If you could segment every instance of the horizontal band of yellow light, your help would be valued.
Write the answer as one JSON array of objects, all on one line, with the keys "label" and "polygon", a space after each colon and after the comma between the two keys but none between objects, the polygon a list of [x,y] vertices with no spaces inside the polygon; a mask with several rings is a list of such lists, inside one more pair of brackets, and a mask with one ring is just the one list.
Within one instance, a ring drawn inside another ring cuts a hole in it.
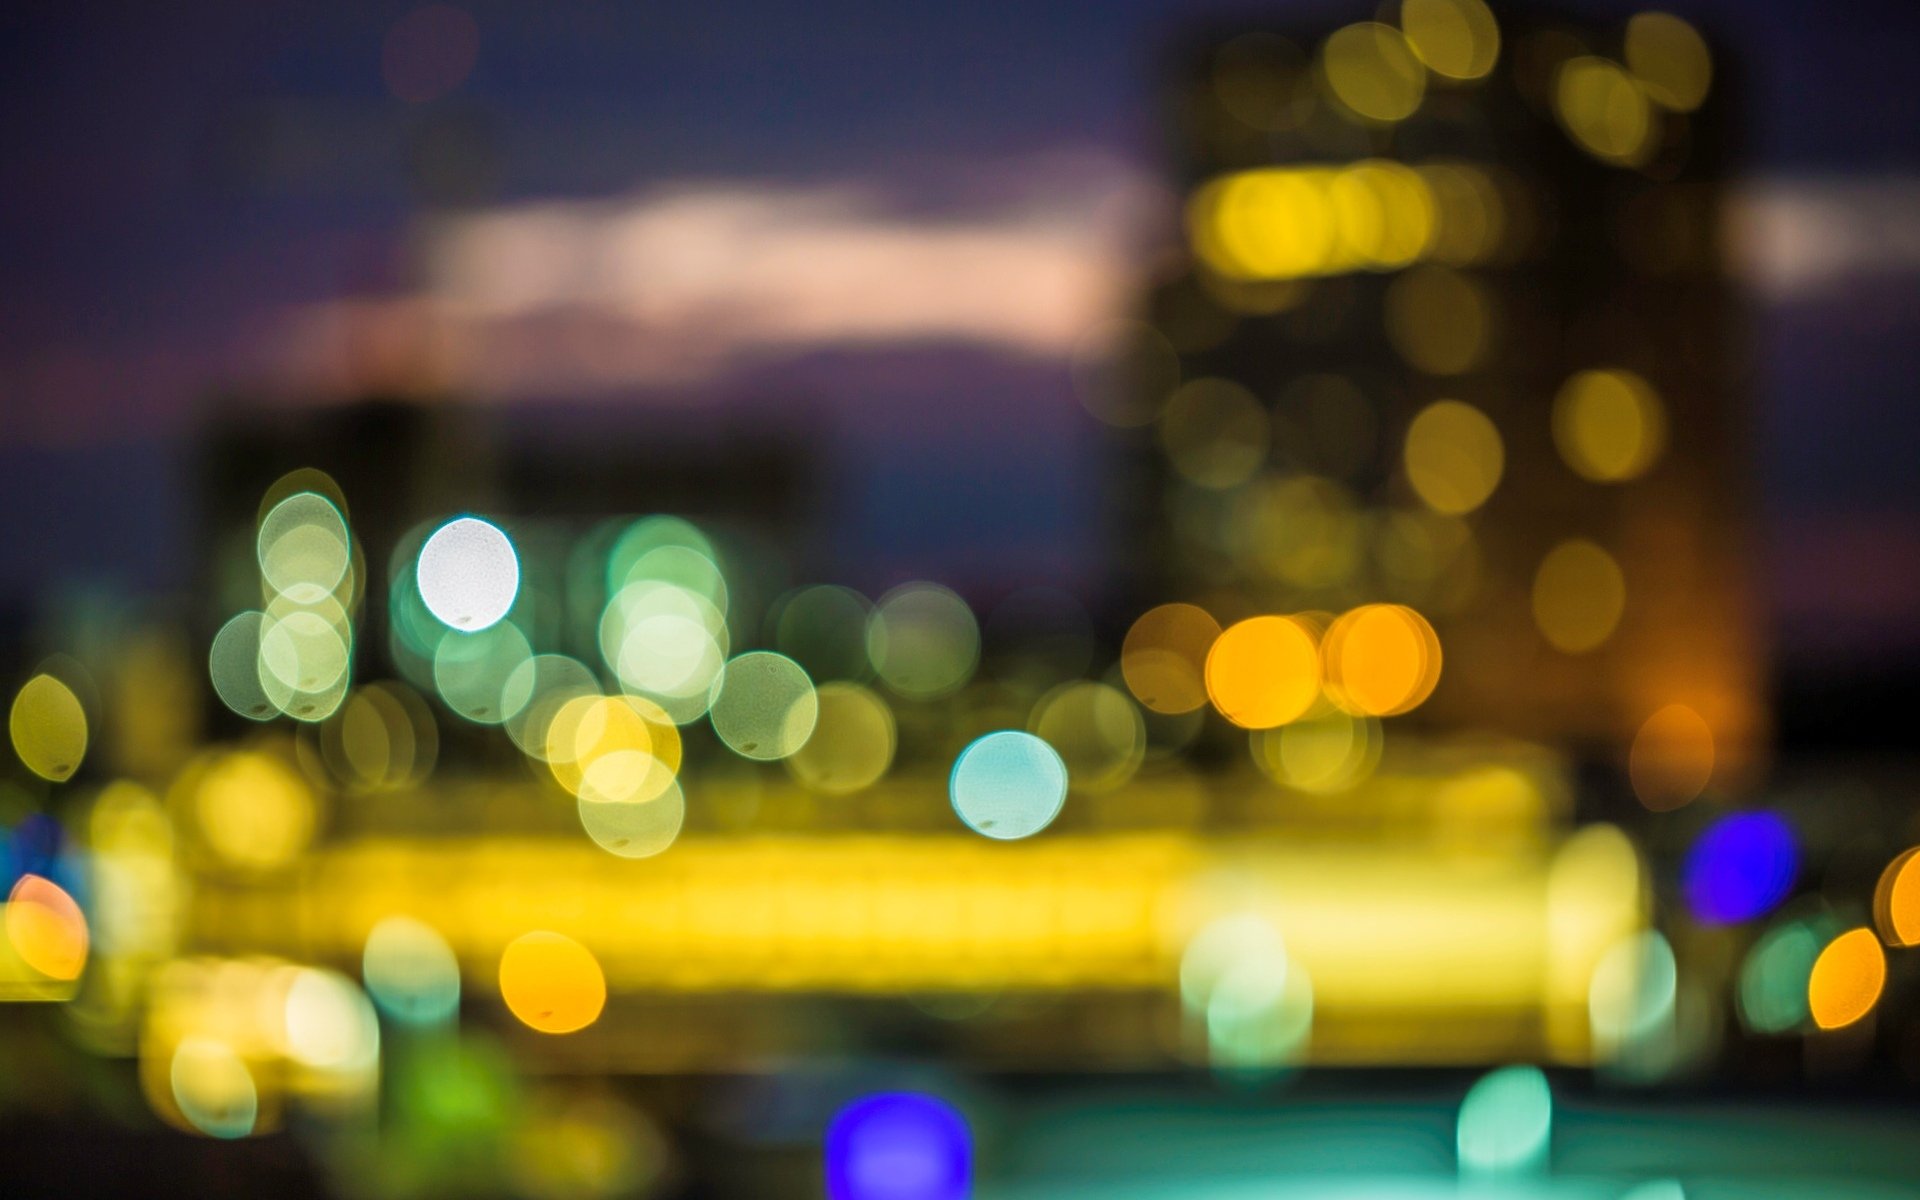
[{"label": "horizontal band of yellow light", "polygon": [[583,842],[553,838],[372,839],[315,854],[297,886],[199,891],[189,934],[199,950],[282,954],[311,961],[352,963],[375,922],[400,913],[430,922],[448,938],[472,987],[490,993],[501,949],[526,930],[552,929],[578,939],[599,959],[613,994],[801,992],[866,995],[951,991],[1100,992],[1177,989],[1179,956],[1191,933],[1223,912],[1252,909],[1269,917],[1313,982],[1317,1022],[1407,1027],[1514,1022],[1538,1031],[1540,1054],[1567,1062],[1584,1059],[1588,975],[1608,946],[1641,926],[1639,864],[1622,837],[1616,847],[1567,873],[1567,847],[1523,846],[1500,858],[1450,859],[1424,847],[1271,840],[1211,841],[1164,834],[1047,837],[1015,847],[955,835],[685,838],[667,854],[641,864],[612,858]]}]

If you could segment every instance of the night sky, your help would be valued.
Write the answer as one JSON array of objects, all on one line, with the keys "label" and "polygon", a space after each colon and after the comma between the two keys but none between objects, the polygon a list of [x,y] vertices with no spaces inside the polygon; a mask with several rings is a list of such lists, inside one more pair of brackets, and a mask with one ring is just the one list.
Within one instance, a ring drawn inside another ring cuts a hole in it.
[{"label": "night sky", "polygon": [[[448,95],[419,105],[396,98],[382,72],[383,41],[413,5],[11,5],[0,28],[0,611],[28,617],[77,586],[108,585],[158,595],[185,583],[191,489],[183,474],[208,394],[250,383],[264,334],[298,305],[403,292],[416,281],[407,232],[420,213],[622,196],[683,181],[806,188],[856,185],[920,210],[983,205],[1035,163],[1091,162],[1153,181],[1163,160],[1156,88],[1167,46],[1197,17],[1360,18],[1364,5],[1289,4],[1208,6],[1153,0],[1070,3],[467,4],[479,40],[472,70]],[[1752,373],[1769,593],[1786,657],[1835,664],[1920,651],[1920,483],[1913,456],[1920,253],[1911,230],[1884,258],[1845,264],[1816,285],[1761,287],[1754,296]],[[1016,561],[1084,563],[1094,431],[1075,408],[1059,362],[933,359],[953,387],[994,393],[957,437],[963,464],[1007,412],[1043,411],[1023,445],[985,468],[991,488],[917,472],[914,448],[942,444],[955,407],[952,388],[887,383],[917,359],[885,348],[804,358],[793,368],[814,393],[844,387],[867,479],[855,549],[900,570],[965,575],[970,537],[1018,538]],[[1839,196],[1901,226],[1920,191],[1920,8],[1893,0],[1673,4],[1734,50],[1749,107],[1742,197]],[[1567,11],[1616,22],[1640,6],[1584,2]],[[954,522],[954,496],[965,496],[976,527]]]}]

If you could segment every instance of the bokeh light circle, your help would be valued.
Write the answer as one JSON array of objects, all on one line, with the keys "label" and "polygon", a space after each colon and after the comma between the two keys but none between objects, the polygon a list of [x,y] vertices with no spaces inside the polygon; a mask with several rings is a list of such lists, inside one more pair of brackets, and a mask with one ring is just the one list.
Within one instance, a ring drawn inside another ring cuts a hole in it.
[{"label": "bokeh light circle", "polygon": [[1426,701],[1439,682],[1442,664],[1441,645],[1432,627],[1419,612],[1402,605],[1372,604],[1350,610],[1332,623],[1320,647],[1327,696],[1342,709],[1357,715],[1384,717],[1407,713]]},{"label": "bokeh light circle", "polygon": [[841,1109],[828,1127],[824,1141],[826,1191],[829,1200],[963,1200],[971,1194],[971,1141],[966,1122],[955,1109],[935,1097],[901,1091],[865,1097]]},{"label": "bokeh light circle", "polygon": [[379,921],[368,934],[362,955],[362,978],[373,1001],[389,1018],[407,1025],[428,1026],[450,1021],[457,1014],[460,996],[459,966],[450,946],[435,928],[411,917],[392,916]]},{"label": "bokeh light circle", "polygon": [[1920,944],[1920,847],[1914,847],[1897,856],[1883,872],[1876,887],[1874,901],[1875,922],[1883,939],[1892,947],[1908,947]]},{"label": "bokeh light circle", "polygon": [[1772,812],[1758,811],[1730,814],[1709,825],[1692,846],[1682,864],[1682,889],[1688,908],[1697,920],[1710,925],[1738,924],[1766,914],[1785,899],[1795,884],[1799,868],[1799,850],[1793,830],[1783,818]]},{"label": "bokeh light circle", "polygon": [[64,782],[78,770],[86,754],[89,738],[86,710],[72,688],[54,675],[43,673],[31,677],[16,694],[9,715],[9,733],[15,753],[28,770],[51,782]]},{"label": "bokeh light circle", "polygon": [[875,673],[889,689],[910,700],[931,700],[953,693],[971,678],[978,663],[980,644],[978,624],[968,604],[951,590],[932,583],[908,583],[883,595],[867,623],[867,648]]},{"label": "bokeh light circle", "polygon": [[1219,713],[1243,728],[1262,729],[1281,725],[1305,715],[1317,698],[1320,684],[1319,653],[1314,630],[1300,618],[1268,615],[1250,618],[1230,626],[1214,641],[1206,657],[1205,680],[1208,694]]},{"label": "bokeh light circle", "polygon": [[470,633],[487,628],[506,616],[519,592],[520,560],[508,536],[497,526],[475,517],[461,517],[443,524],[427,540],[418,557],[415,573],[419,594],[431,614],[449,628]]},{"label": "bokeh light circle", "polygon": [[1222,631],[1217,621],[1203,609],[1189,603],[1162,604],[1145,612],[1130,627],[1122,645],[1120,667],[1128,689],[1148,709],[1161,714],[1179,714],[1193,711],[1207,704],[1205,669],[1209,652]]},{"label": "bokeh light circle", "polygon": [[818,694],[804,670],[789,657],[770,651],[754,651],[730,660],[714,682],[708,713],[715,732],[728,747],[744,757],[762,761],[783,759],[803,747],[814,731],[819,712]]},{"label": "bokeh light circle", "polygon": [[607,996],[604,973],[592,953],[578,941],[556,932],[536,931],[521,935],[508,944],[501,956],[498,975],[501,996],[514,1016],[531,1029],[548,1034],[573,1033],[595,1022],[604,1008]]},{"label": "bokeh light circle", "polygon": [[1059,754],[1041,738],[1021,731],[1007,730],[987,734],[967,746],[956,759],[949,785],[951,803],[957,815],[972,830],[994,839],[1013,840],[1032,836],[1050,825],[1062,808],[1068,788],[1068,771]]},{"label": "bokeh light circle", "polygon": [[653,857],[669,848],[680,832],[685,816],[684,794],[677,780],[669,779],[662,790],[644,799],[597,799],[592,788],[584,787],[577,801],[577,811],[583,829],[599,847],[619,857],[634,859]]},{"label": "bokeh light circle", "polygon": [[1885,986],[1887,975],[1886,959],[1879,940],[1871,929],[1860,927],[1841,934],[1823,949],[1813,965],[1807,984],[1807,1010],[1815,1025],[1823,1030],[1839,1029],[1857,1023],[1868,1015],[1878,1002]]},{"label": "bokeh light circle", "polygon": [[858,683],[835,681],[818,688],[818,719],[811,737],[784,761],[791,774],[807,787],[827,794],[840,795],[855,793],[878,781],[892,765],[897,743],[896,723],[891,710],[883,698]]}]

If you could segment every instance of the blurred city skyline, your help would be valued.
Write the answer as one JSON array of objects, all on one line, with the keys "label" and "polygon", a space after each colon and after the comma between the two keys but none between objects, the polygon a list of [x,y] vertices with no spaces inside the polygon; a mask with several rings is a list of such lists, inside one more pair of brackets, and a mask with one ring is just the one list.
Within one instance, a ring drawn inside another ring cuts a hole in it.
[{"label": "blurred city skyline", "polygon": [[[189,455],[213,395],[240,393],[271,407],[416,386],[587,422],[703,406],[829,421],[854,478],[848,553],[882,576],[965,574],[973,543],[998,539],[1029,572],[1087,576],[1097,512],[1098,434],[1074,402],[1070,365],[1079,330],[1122,308],[1170,229],[1160,91],[1167,61],[1205,21],[1354,14],[1352,5],[1294,4],[1202,10],[1139,1],[1088,12],[1063,4],[939,11],[734,5],[665,14],[601,5],[352,6],[307,14],[223,4],[186,13],[16,11],[0,32],[9,95],[0,154],[19,187],[0,247],[11,267],[0,346],[10,417],[0,425],[0,499],[28,531],[0,551],[0,610],[31,618],[50,585],[174,592],[186,584]],[[1912,658],[1920,643],[1905,616],[1920,601],[1919,490],[1902,438],[1913,314],[1897,301],[1920,272],[1920,245],[1900,226],[1920,186],[1899,83],[1920,19],[1905,5],[1678,5],[1728,46],[1748,114],[1734,218],[1736,267],[1750,285],[1757,481],[1776,635],[1789,664]],[[406,21],[470,19],[470,63],[409,56]],[[491,350],[484,377],[435,375],[431,349],[447,328]],[[870,282],[937,274],[944,285],[915,293],[820,278],[807,263],[853,252]],[[939,469],[954,438],[987,488]],[[1566,12],[1616,20],[1633,6],[1587,2]],[[626,268],[600,260],[623,236],[638,250]],[[973,524],[944,519],[957,497],[975,508]],[[660,269],[669,246],[685,269]]]}]

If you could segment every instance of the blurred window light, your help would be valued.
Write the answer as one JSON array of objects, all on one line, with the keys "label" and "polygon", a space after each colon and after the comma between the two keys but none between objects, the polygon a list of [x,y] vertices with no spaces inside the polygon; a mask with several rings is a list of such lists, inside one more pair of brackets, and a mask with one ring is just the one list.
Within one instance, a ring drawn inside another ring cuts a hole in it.
[{"label": "blurred window light", "polygon": [[1150,608],[1133,622],[1123,640],[1120,663],[1122,675],[1131,693],[1145,708],[1160,714],[1183,714],[1200,708],[1208,702],[1204,670],[1212,646],[1222,631],[1217,621],[1203,609],[1191,604],[1173,603]]},{"label": "blurred window light", "polygon": [[89,725],[86,710],[72,688],[54,675],[42,672],[28,679],[15,696],[9,713],[9,730],[12,746],[21,763],[36,776],[51,782],[65,782],[79,769],[89,747]]},{"label": "blurred window light", "polygon": [[669,778],[661,790],[642,798],[604,799],[600,797],[625,789],[596,786],[591,770],[577,800],[577,811],[582,827],[598,846],[619,857],[633,859],[652,857],[666,850],[679,835],[685,816],[684,794],[677,779]]},{"label": "blurred window light", "polygon": [[885,686],[905,699],[922,701],[942,698],[960,689],[973,675],[979,662],[980,642],[978,623],[966,602],[949,589],[932,583],[907,583],[883,594],[867,623],[866,644],[876,674]]},{"label": "blurred window light", "polygon": [[1643,85],[1617,63],[1591,55],[1576,57],[1561,65],[1555,80],[1554,105],[1556,116],[1574,142],[1598,160],[1635,168],[1647,162],[1656,146],[1656,129],[1651,105]]},{"label": "blurred window light", "polygon": [[1816,1026],[1823,1030],[1833,1030],[1852,1025],[1866,1017],[1878,1003],[1886,983],[1887,973],[1885,954],[1873,930],[1862,927],[1849,930],[1833,940],[1821,951],[1812,968],[1807,984],[1808,1012]]},{"label": "blurred window light", "polygon": [[1432,376],[1456,376],[1472,371],[1485,360],[1496,331],[1493,298],[1479,282],[1457,271],[1442,266],[1426,265],[1407,271],[1393,280],[1386,295],[1384,314],[1389,341],[1400,356],[1419,371]]},{"label": "blurred window light", "polygon": [[1650,811],[1667,811],[1686,805],[1699,796],[1711,780],[1716,762],[1715,741],[1711,727],[1695,710],[1681,703],[1665,706],[1649,716],[1636,733],[1629,752],[1628,775],[1637,797]]},{"label": "blurred window light", "polygon": [[1678,992],[1678,970],[1674,952],[1664,935],[1649,929],[1618,941],[1601,959],[1594,972],[1589,991],[1589,1011],[1596,1058],[1603,1061],[1617,1058],[1672,1031]]},{"label": "blurred window light", "polygon": [[953,809],[970,830],[1000,840],[1017,840],[1035,835],[1052,823],[1063,807],[1069,783],[1068,769],[1058,753],[1039,737],[1020,731],[1007,730],[987,734],[967,746],[956,759],[948,785]]},{"label": "blurred window light", "polygon": [[1623,482],[1644,475],[1662,455],[1666,444],[1666,420],[1663,405],[1651,386],[1635,372],[1617,369],[1583,371],[1571,377],[1556,395],[1552,412],[1552,433],[1561,457],[1578,476],[1597,482]]},{"label": "blurred window light", "polygon": [[1875,923],[1886,945],[1897,947],[1920,946],[1920,847],[1914,847],[1897,856],[1884,870],[1876,887],[1874,902]]},{"label": "blurred window light", "polygon": [[815,730],[819,713],[818,693],[804,670],[790,658],[772,651],[753,651],[730,660],[713,682],[708,715],[715,733],[729,748],[743,757],[760,761],[784,759],[803,747]]},{"label": "blurred window light", "polygon": [[1771,927],[1753,943],[1742,962],[1737,981],[1736,997],[1738,1014],[1748,1030],[1765,1035],[1781,1035],[1800,1029],[1809,1019],[1809,983],[1813,967],[1830,936],[1823,921],[1801,919],[1784,921]]},{"label": "blurred window light", "polygon": [[607,604],[599,629],[599,643],[605,661],[626,687],[662,706],[677,724],[687,724],[707,712],[715,683],[725,665],[730,641],[724,614],[708,597],[680,585],[656,580],[636,580],[621,588]]},{"label": "blurred window light", "polygon": [[815,681],[848,680],[863,682],[873,677],[872,665],[866,653],[865,630],[874,605],[861,593],[843,586],[822,584],[800,588],[776,601],[769,620],[775,648],[795,660]]},{"label": "blurred window light", "polygon": [[333,595],[353,565],[350,538],[344,518],[331,500],[313,491],[294,493],[273,506],[259,524],[256,542],[260,575],[267,587],[297,604],[308,605]]},{"label": "blurred window light", "polygon": [[1081,680],[1062,684],[1046,693],[1033,707],[1028,730],[1043,740],[1061,756],[1073,787],[1089,793],[1111,792],[1131,781],[1143,761],[1146,748],[1146,725],[1138,709],[1125,693],[1104,683]]},{"label": "blurred window light", "polygon": [[194,820],[203,843],[223,863],[249,871],[272,871],[292,864],[311,843],[317,823],[317,801],[306,779],[279,755],[260,750],[213,751],[188,767],[174,784]]},{"label": "blurred window light", "polygon": [[1429,70],[1453,80],[1477,80],[1489,74],[1497,61],[1501,43],[1499,27],[1491,10],[1480,0],[1402,0],[1399,21],[1412,48]]},{"label": "blurred window light", "polygon": [[1585,654],[1605,643],[1620,623],[1626,600],[1625,579],[1615,559],[1595,542],[1575,537],[1557,544],[1537,567],[1532,586],[1532,610],[1536,626],[1551,645],[1565,654]]},{"label": "blurred window light", "polygon": [[1391,26],[1376,22],[1361,22],[1343,28],[1330,35],[1321,50],[1321,69],[1327,89],[1349,111],[1370,123],[1392,124],[1410,117],[1419,107],[1426,91],[1426,70],[1405,35]]},{"label": "blurred window light", "polygon": [[216,634],[209,651],[209,676],[218,698],[233,712],[250,720],[267,721],[281,714],[262,682],[260,668],[261,633],[266,614],[258,611],[246,611],[228,620]]},{"label": "blurred window light", "polygon": [[1266,410],[1247,389],[1228,380],[1209,378],[1188,382],[1173,393],[1160,419],[1160,437],[1176,473],[1197,486],[1217,490],[1231,489],[1247,482],[1266,462],[1271,436]]},{"label": "blurred window light", "polygon": [[1457,516],[1476,510],[1486,502],[1500,482],[1504,469],[1504,446],[1497,428],[1480,410],[1459,401],[1441,399],[1422,410],[1410,424],[1405,441],[1403,457],[1409,483],[1420,498],[1437,512]]},{"label": "blurred window light", "polygon": [[287,1055],[295,1062],[325,1071],[368,1071],[378,1062],[379,1032],[374,1010],[366,995],[352,981],[332,971],[299,967],[286,987],[283,1010]]},{"label": "blurred window light", "polygon": [[501,620],[473,633],[451,631],[440,639],[433,653],[433,677],[440,700],[457,715],[481,725],[499,725],[515,717],[531,699],[532,677],[521,669],[534,655],[527,637],[512,620]]},{"label": "blurred window light", "polygon": [[1510,1065],[1486,1074],[1472,1086],[1463,1102],[1458,1116],[1457,1145],[1462,1175],[1511,1175],[1544,1173],[1547,1164],[1552,1122],[1552,1095],[1546,1078],[1536,1067]]},{"label": "blurred window light", "polygon": [[1379,722],[1370,717],[1352,715],[1335,708],[1309,715],[1279,727],[1254,732],[1252,748],[1256,764],[1279,785],[1311,794],[1327,795],[1348,791],[1368,779],[1378,765],[1385,741]]},{"label": "blurred window light", "polygon": [[1710,52],[1702,36],[1684,19],[1662,11],[1635,14],[1627,23],[1624,50],[1625,64],[1655,103],[1675,112],[1689,112],[1699,107],[1708,94],[1713,72]]},{"label": "blurred window light", "polygon": [[1235,724],[1247,729],[1264,729],[1286,724],[1306,714],[1320,695],[1319,645],[1315,630],[1299,617],[1267,615],[1246,619],[1224,630],[1214,642],[1206,658],[1205,680],[1208,694],[1217,710]]},{"label": "blurred window light", "polygon": [[1320,648],[1327,697],[1337,706],[1356,715],[1387,717],[1409,712],[1423,704],[1437,687],[1442,672],[1442,649],[1437,635],[1424,616],[1404,605],[1372,604],[1353,609],[1337,618],[1327,631]]},{"label": "blurred window light", "polygon": [[14,953],[33,970],[53,980],[70,981],[78,979],[88,959],[89,933],[86,915],[68,892],[46,878],[31,873],[22,875],[14,882],[4,908],[4,932]]},{"label": "blurred window light", "polygon": [[967,1123],[957,1110],[935,1097],[917,1093],[900,1092],[869,1096],[851,1103],[835,1115],[824,1137],[825,1187],[829,1200],[963,1200],[972,1194],[972,1145]]},{"label": "blurred window light", "polygon": [[457,1017],[461,989],[458,963],[445,939],[432,926],[410,917],[393,916],[382,919],[368,932],[362,956],[362,978],[373,1001],[390,1019],[408,1026],[437,1026]]},{"label": "blurred window light", "polygon": [[558,1035],[572,1033],[591,1025],[601,1014],[607,998],[606,980],[598,961],[586,947],[570,937],[546,930],[525,933],[508,944],[501,955],[498,974],[500,993],[512,1014],[526,1026],[539,1032]]},{"label": "blurred window light", "polygon": [[418,784],[432,773],[438,750],[438,732],[429,709],[417,693],[398,681],[373,684],[353,691],[339,712],[320,727],[321,756],[335,780],[353,792],[385,791]]},{"label": "blurred window light", "polygon": [[860,791],[879,781],[891,767],[897,743],[896,723],[891,709],[883,698],[859,683],[837,681],[824,684],[817,691],[818,717],[811,737],[784,760],[791,775],[809,788],[830,795],[845,795]]},{"label": "blurred window light", "polygon": [[554,779],[574,796],[599,802],[642,802],[663,794],[674,781],[682,764],[683,742],[678,728],[663,709],[644,697],[585,694],[570,699],[554,716],[548,727],[547,749],[543,757]]},{"label": "blurred window light", "polygon": [[[504,723],[514,746],[531,759],[544,762],[549,759],[549,739],[554,721],[567,705],[578,699],[599,699],[602,694],[599,681],[583,662],[563,655],[541,654],[522,662],[509,681],[508,689],[515,694],[526,694],[527,702]],[[571,741],[564,744],[569,754],[573,753]]]},{"label": "blurred window light", "polygon": [[1709,825],[1690,848],[1682,864],[1681,886],[1688,908],[1696,919],[1711,926],[1740,924],[1766,914],[1780,904],[1792,890],[1799,873],[1799,853],[1796,836],[1783,818],[1772,812],[1758,811],[1730,814]]},{"label": "blurred window light", "polygon": [[226,1139],[245,1137],[254,1131],[259,1115],[259,1096],[252,1073],[243,1059],[223,1041],[199,1035],[183,1038],[175,1047],[168,1068],[172,1100],[192,1128],[211,1137]]},{"label": "blurred window light", "polygon": [[441,526],[427,539],[418,556],[416,575],[420,595],[430,613],[447,627],[469,633],[481,631],[506,617],[518,593],[521,573],[518,555],[507,535],[492,523],[473,517],[459,517]]}]

